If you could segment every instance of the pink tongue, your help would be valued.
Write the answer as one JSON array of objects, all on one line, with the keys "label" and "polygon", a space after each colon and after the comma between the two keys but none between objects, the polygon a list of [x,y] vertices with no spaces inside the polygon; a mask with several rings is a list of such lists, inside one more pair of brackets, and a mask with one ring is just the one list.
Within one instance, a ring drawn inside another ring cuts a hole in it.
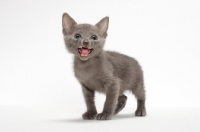
[{"label": "pink tongue", "polygon": [[86,57],[87,57],[89,53],[88,49],[83,49],[82,47],[81,51],[82,49],[81,54],[81,56]]}]

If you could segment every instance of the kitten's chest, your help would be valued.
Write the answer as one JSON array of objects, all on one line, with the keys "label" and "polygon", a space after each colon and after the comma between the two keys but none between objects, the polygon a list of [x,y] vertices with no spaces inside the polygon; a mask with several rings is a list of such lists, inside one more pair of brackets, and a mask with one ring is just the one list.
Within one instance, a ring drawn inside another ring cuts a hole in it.
[{"label": "kitten's chest", "polygon": [[75,67],[74,69],[75,75],[80,82],[83,83],[94,81],[96,80],[96,77],[95,76],[97,73],[95,69],[95,67],[82,68],[80,67]]},{"label": "kitten's chest", "polygon": [[76,77],[79,81],[81,83],[88,87],[89,89],[93,90],[102,91],[101,88],[102,90],[103,86],[99,78],[102,75],[99,73],[102,73],[97,70],[100,70],[95,67],[83,68],[77,67],[75,68],[74,69],[75,75]]},{"label": "kitten's chest", "polygon": [[90,71],[92,70],[86,69],[76,68],[74,69],[76,78],[82,83],[88,82],[88,81],[92,80],[92,79],[94,76],[92,72]]}]

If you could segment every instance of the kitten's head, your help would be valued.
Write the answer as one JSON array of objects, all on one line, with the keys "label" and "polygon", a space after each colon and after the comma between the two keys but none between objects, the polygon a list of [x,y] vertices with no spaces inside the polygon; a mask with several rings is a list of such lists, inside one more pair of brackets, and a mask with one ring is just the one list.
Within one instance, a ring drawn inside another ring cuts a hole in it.
[{"label": "kitten's head", "polygon": [[102,19],[95,25],[94,26],[89,24],[78,24],[66,13],[64,13],[62,19],[63,32],[65,44],[69,52],[73,53],[74,55],[79,57],[82,60],[87,60],[92,57],[99,55],[102,52],[103,48],[107,35],[107,32],[109,20],[108,16]]}]

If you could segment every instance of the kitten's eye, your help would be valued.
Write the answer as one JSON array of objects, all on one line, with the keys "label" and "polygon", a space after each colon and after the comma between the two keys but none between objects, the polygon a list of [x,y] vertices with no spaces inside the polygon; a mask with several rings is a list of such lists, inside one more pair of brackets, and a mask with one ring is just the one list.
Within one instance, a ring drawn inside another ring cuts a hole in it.
[{"label": "kitten's eye", "polygon": [[75,34],[74,38],[78,39],[82,37],[81,36],[80,34]]},{"label": "kitten's eye", "polygon": [[96,40],[99,38],[95,35],[93,35],[92,34],[91,39]]}]

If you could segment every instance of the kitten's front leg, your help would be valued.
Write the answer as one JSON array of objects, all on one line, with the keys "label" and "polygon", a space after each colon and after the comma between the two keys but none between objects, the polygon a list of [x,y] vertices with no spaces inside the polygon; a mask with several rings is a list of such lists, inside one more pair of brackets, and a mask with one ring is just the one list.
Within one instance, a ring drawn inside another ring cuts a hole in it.
[{"label": "kitten's front leg", "polygon": [[118,97],[119,89],[119,85],[117,83],[113,83],[111,84],[107,87],[106,96],[106,100],[104,106],[103,112],[97,115],[97,120],[110,120],[114,114],[115,109]]},{"label": "kitten's front leg", "polygon": [[96,119],[95,118],[97,114],[97,111],[95,105],[94,98],[94,94],[95,92],[89,89],[83,85],[82,84],[82,89],[85,100],[86,105],[87,107],[87,111],[82,115],[83,119],[88,120]]}]

